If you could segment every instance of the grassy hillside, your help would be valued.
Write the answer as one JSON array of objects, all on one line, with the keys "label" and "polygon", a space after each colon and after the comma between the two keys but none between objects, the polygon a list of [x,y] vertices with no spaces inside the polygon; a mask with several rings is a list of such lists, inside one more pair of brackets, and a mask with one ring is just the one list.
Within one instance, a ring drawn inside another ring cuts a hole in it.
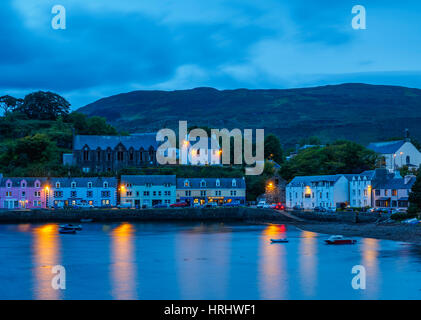
[{"label": "grassy hillside", "polygon": [[190,90],[168,91],[136,91],[117,95],[101,99],[77,110],[90,116],[97,115],[105,117],[112,124],[118,128],[134,132],[154,131],[166,127],[175,128],[179,120],[187,120],[190,126],[196,125],[217,128],[263,128],[268,132],[277,134],[288,147],[308,136],[319,136],[324,143],[339,139],[348,139],[364,144],[374,140],[380,140],[403,135],[404,128],[409,128],[412,135],[420,141],[421,134],[421,90],[392,86],[380,86],[361,84],[344,84],[311,88],[276,90],[254,90],[242,89],[221,91],[211,88],[198,88]]}]

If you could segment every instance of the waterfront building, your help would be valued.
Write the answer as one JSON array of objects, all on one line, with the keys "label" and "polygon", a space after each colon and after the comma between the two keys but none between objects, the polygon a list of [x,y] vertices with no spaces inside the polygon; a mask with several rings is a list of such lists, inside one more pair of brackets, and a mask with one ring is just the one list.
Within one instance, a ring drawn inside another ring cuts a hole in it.
[{"label": "waterfront building", "polygon": [[375,173],[374,169],[369,171],[366,171],[360,174],[348,174],[344,175],[349,181],[349,205],[352,207],[356,207],[360,208],[367,207],[372,207],[372,190],[373,182],[375,179]]},{"label": "waterfront building", "polygon": [[281,176],[277,175],[276,175],[266,181],[264,198],[267,203],[279,203],[285,204],[286,200],[286,187],[287,183],[286,182]]},{"label": "waterfront building", "polygon": [[381,158],[380,161],[379,166],[393,172],[398,169],[404,166],[408,166],[409,170],[414,170],[419,168],[421,164],[421,153],[411,142],[409,135],[409,131],[406,129],[405,138],[406,139],[394,141],[380,142],[370,143],[367,148],[379,154]]},{"label": "waterfront building", "polygon": [[176,175],[122,175],[119,188],[120,196],[120,204],[138,208],[145,207],[152,207],[159,204],[169,205],[176,202]]},{"label": "waterfront building", "polygon": [[64,155],[63,160],[65,164],[70,164],[75,165],[80,168],[85,172],[115,172],[121,169],[129,167],[144,167],[156,165],[156,153],[158,146],[155,133],[146,133],[144,134],[133,134],[129,136],[103,136],[81,135],[76,135],[73,140],[73,153]]},{"label": "waterfront building", "polygon": [[45,194],[46,178],[31,178],[25,177],[19,178],[11,177],[13,178],[3,177],[0,174],[0,208],[7,209],[11,209],[24,208],[28,209],[45,208],[46,206]]},{"label": "waterfront building", "polygon": [[220,205],[236,201],[244,205],[246,201],[246,184],[244,176],[243,178],[177,178],[177,201],[183,201],[188,203],[191,205],[196,204],[200,204],[202,205],[211,202],[215,202]]},{"label": "waterfront building", "polygon": [[46,207],[56,207],[79,206],[88,205],[98,207],[107,207],[116,205],[117,197],[117,179],[113,177],[84,177],[82,178],[69,177],[65,178],[50,178],[46,186]]},{"label": "waterfront building", "polygon": [[218,142],[215,137],[209,138],[201,138],[206,141],[205,145],[202,149],[197,145],[199,138],[195,141],[189,141],[187,136],[182,143],[180,149],[170,150],[169,152],[176,155],[179,164],[186,165],[222,165],[222,151],[220,146]]},{"label": "waterfront building", "polygon": [[286,187],[286,207],[291,208],[297,206],[303,209],[313,209],[316,207],[322,207],[326,209],[336,210],[336,208],[349,203],[349,185],[348,180],[344,175],[338,174],[336,175],[310,176],[299,176],[294,178]]},{"label": "waterfront building", "polygon": [[373,187],[373,207],[378,208],[408,209],[409,205],[409,194],[413,185],[416,181],[416,177],[412,175],[408,175],[403,178],[398,171],[391,173],[384,170],[376,170],[376,178]]}]

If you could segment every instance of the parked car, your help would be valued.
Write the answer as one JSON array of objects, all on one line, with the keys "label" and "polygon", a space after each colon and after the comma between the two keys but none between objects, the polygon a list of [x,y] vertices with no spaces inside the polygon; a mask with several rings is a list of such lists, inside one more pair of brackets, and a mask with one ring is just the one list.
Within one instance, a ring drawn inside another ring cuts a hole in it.
[{"label": "parked car", "polygon": [[219,205],[215,202],[209,202],[205,204],[205,207],[208,208],[214,208],[218,206]]},{"label": "parked car", "polygon": [[186,202],[178,202],[171,204],[170,207],[173,208],[183,207],[187,207],[190,205]]},{"label": "parked car", "polygon": [[300,206],[296,205],[294,207],[293,205],[293,210],[297,210],[298,211],[302,210],[302,208]]},{"label": "parked car", "polygon": [[285,210],[285,206],[281,203],[278,203],[276,204],[274,209],[277,210]]},{"label": "parked car", "polygon": [[81,207],[79,208],[94,208],[94,205],[93,205],[86,203],[82,203],[78,205]]},{"label": "parked car", "polygon": [[264,207],[266,204],[266,202],[262,200],[263,201],[259,201],[257,205],[257,208],[264,208]]},{"label": "parked car", "polygon": [[117,204],[117,208],[121,209],[126,208],[124,209],[131,208],[132,204],[131,206],[131,203],[122,203],[118,205]]},{"label": "parked car", "polygon": [[163,203],[161,203],[153,205],[153,208],[168,208],[168,205]]},{"label": "parked car", "polygon": [[193,206],[195,208],[199,208],[203,206],[199,203],[194,203]]},{"label": "parked car", "polygon": [[323,207],[318,206],[314,208],[314,211],[317,212],[327,212],[327,210]]}]

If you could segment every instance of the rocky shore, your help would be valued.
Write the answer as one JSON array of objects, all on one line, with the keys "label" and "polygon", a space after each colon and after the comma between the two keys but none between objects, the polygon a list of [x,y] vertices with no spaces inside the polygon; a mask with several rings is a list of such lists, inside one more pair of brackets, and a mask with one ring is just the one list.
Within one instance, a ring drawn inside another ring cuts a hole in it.
[{"label": "rocky shore", "polygon": [[347,223],[305,221],[307,222],[294,223],[294,225],[303,230],[333,235],[338,234],[346,236],[362,237],[380,239],[408,242],[421,244],[421,225],[409,225],[401,223],[359,223],[355,224]]}]

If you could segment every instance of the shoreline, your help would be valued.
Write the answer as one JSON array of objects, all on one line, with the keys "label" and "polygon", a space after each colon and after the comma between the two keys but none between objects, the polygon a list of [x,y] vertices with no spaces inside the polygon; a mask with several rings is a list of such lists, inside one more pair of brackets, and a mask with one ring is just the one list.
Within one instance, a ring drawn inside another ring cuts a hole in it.
[{"label": "shoreline", "polygon": [[359,237],[398,241],[421,244],[421,226],[417,225],[408,225],[400,223],[381,224],[371,223],[362,223],[354,224],[335,222],[327,222],[305,221],[307,222],[293,223],[293,225],[302,230],[319,233],[332,235],[336,235],[338,234],[351,237]]}]

